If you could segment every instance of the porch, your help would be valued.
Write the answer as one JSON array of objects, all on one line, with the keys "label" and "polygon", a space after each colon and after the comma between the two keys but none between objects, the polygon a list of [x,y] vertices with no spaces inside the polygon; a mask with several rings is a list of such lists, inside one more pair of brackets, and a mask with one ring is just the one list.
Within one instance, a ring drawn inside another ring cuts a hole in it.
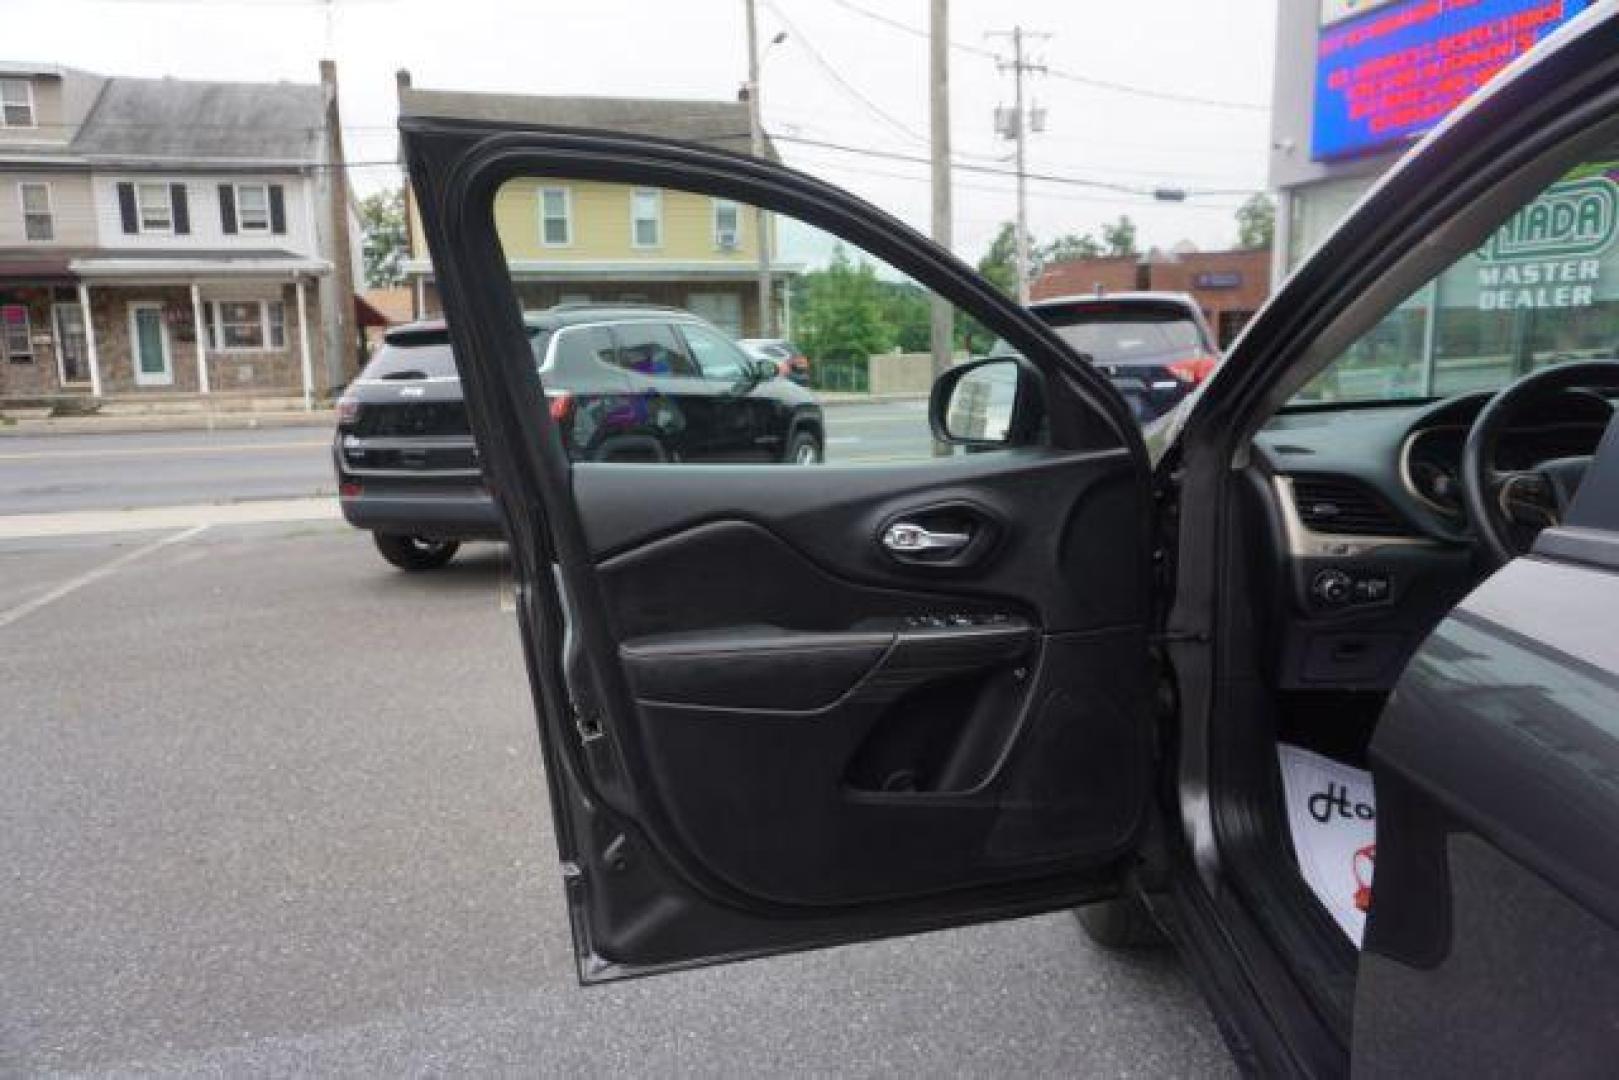
[{"label": "porch", "polygon": [[295,398],[307,409],[314,406],[325,353],[317,279],[329,270],[326,263],[288,256],[265,259],[131,256],[100,251],[59,258],[52,265],[0,263],[0,403],[14,408],[48,403],[58,411],[88,411],[93,403],[192,398],[224,410],[252,397]]}]

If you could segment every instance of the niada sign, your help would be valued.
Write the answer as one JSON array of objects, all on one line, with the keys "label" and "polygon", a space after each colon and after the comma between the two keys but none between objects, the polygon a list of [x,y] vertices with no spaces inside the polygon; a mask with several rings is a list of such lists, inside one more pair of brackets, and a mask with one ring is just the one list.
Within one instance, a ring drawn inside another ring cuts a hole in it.
[{"label": "niada sign", "polygon": [[1499,310],[1585,307],[1596,303],[1606,267],[1604,258],[1619,231],[1619,185],[1605,175],[1557,183],[1501,227],[1479,251],[1477,307],[1485,311]]}]

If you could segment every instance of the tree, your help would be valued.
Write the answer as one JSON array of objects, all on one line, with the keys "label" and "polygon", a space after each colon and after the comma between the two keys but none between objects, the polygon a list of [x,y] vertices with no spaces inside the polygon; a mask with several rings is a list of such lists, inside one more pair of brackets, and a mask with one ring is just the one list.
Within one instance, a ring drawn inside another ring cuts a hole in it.
[{"label": "tree", "polygon": [[1274,242],[1276,206],[1265,193],[1254,193],[1236,212],[1239,233],[1238,246],[1245,249],[1270,249]]},{"label": "tree", "polygon": [[1137,246],[1137,227],[1129,215],[1121,215],[1115,222],[1102,224],[1102,236],[1106,256],[1111,257],[1131,257],[1139,254]]},{"label": "tree", "polygon": [[842,244],[834,249],[828,268],[804,274],[800,280],[796,338],[811,360],[866,361],[871,355],[892,348],[893,330],[884,317],[882,288],[870,263],[852,261]]},{"label": "tree", "polygon": [[1070,233],[1059,237],[1047,244],[1040,252],[1040,258],[1044,264],[1099,258],[1103,251],[1101,244],[1089,233]]},{"label": "tree", "polygon": [[[1016,225],[1012,222],[1004,222],[983,257],[979,260],[978,269],[983,276],[1009,295],[1017,295],[1016,248]],[[1029,276],[1031,280],[1038,275],[1040,267],[1039,247],[1031,234],[1028,238],[1028,248],[1033,265],[1029,267]]]},{"label": "tree", "polygon": [[406,280],[403,263],[408,253],[404,196],[402,187],[375,192],[359,201],[359,215],[363,241],[363,259],[364,279],[368,287],[398,286]]}]

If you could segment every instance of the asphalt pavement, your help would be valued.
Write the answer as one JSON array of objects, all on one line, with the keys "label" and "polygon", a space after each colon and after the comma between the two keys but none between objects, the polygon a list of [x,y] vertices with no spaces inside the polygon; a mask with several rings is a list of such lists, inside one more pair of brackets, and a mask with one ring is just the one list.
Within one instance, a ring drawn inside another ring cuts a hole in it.
[{"label": "asphalt pavement", "polygon": [[[306,426],[233,430],[14,436],[0,440],[0,514],[47,513],[85,509],[120,509],[329,495],[335,492],[328,430]],[[826,404],[827,460],[835,462],[877,462],[925,457],[931,452],[924,400]]]},{"label": "asphalt pavement", "polygon": [[[21,534],[17,506],[33,509],[79,465],[127,468],[148,487],[172,491],[269,460],[286,472],[262,489],[281,497],[308,492],[295,466],[306,431],[216,444],[263,448],[205,453],[192,438],[144,436],[103,446],[52,440],[53,480],[5,458],[0,532],[0,1075],[64,1072],[185,1075],[431,1074],[1206,1075],[1232,1071],[1209,1015],[1172,955],[1113,956],[1090,945],[1067,913],[587,989],[577,987],[537,744],[501,546],[474,545],[444,573],[408,576],[384,565],[363,536],[322,515],[252,526],[231,509],[194,509],[181,529],[172,514],[137,511],[117,534],[64,525],[61,535]],[[104,493],[80,491],[73,509],[104,508],[141,495],[115,476]],[[876,423],[845,445],[875,454],[896,446]]]}]

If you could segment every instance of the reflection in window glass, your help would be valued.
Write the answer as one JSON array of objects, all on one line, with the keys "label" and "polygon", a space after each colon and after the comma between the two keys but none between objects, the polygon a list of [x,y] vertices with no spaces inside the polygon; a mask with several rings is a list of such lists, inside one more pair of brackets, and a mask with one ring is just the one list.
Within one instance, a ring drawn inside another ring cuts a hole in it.
[{"label": "reflection in window glass", "polygon": [[1582,165],[1540,194],[1479,246],[1405,301],[1363,336],[1298,395],[1296,402],[1316,402],[1442,397],[1473,391],[1494,390],[1539,367],[1575,360],[1619,357],[1619,160]]},{"label": "reflection in window glass", "polygon": [[738,381],[745,376],[745,357],[734,345],[717,332],[710,330],[699,324],[687,322],[680,325],[681,334],[686,340],[704,377],[715,380]]}]

